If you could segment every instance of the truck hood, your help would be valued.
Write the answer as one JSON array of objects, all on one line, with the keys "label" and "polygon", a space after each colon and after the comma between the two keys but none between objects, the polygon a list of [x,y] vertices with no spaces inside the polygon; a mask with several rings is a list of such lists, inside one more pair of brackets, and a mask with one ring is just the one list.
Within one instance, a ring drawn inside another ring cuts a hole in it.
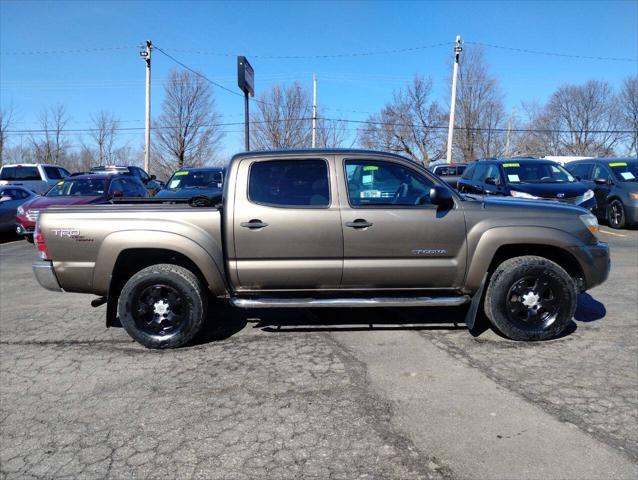
[{"label": "truck hood", "polygon": [[[512,197],[488,197],[481,198],[484,209],[489,210],[497,210],[502,211],[506,210],[514,212],[517,211],[524,215],[528,213],[531,215],[548,215],[557,214],[562,215],[571,213],[581,215],[585,213],[590,213],[586,209],[572,205],[561,203],[557,201],[520,199]],[[480,197],[472,197],[476,200]]]},{"label": "truck hood", "polygon": [[508,187],[512,190],[523,192],[542,198],[567,198],[581,196],[589,189],[581,182],[564,183],[509,183]]},{"label": "truck hood", "polygon": [[41,196],[43,197],[38,197],[24,204],[23,207],[25,210],[34,209],[43,209],[52,206],[79,205],[101,203],[105,202],[105,196],[67,196],[51,197]]}]

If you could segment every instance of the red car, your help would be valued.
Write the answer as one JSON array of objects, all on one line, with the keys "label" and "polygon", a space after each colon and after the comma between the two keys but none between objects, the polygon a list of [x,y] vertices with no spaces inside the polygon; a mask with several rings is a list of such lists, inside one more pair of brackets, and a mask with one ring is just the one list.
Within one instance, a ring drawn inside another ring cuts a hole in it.
[{"label": "red car", "polygon": [[89,174],[69,177],[60,181],[43,196],[39,196],[23,204],[17,209],[16,220],[16,229],[17,233],[24,236],[28,241],[33,242],[33,233],[37,219],[41,210],[50,206],[69,205],[103,204],[108,202],[115,197],[148,197],[148,191],[142,182],[136,177],[128,175],[98,174]]}]

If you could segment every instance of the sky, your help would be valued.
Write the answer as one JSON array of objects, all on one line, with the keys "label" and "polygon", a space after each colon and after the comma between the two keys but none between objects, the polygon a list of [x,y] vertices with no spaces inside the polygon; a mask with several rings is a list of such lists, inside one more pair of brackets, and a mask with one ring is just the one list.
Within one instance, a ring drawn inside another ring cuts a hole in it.
[{"label": "sky", "polygon": [[[638,1],[409,2],[185,2],[169,1],[139,2],[94,1],[48,2],[0,0],[0,105],[14,108],[14,130],[39,129],[38,116],[43,109],[59,103],[65,105],[70,118],[69,129],[91,128],[91,118],[102,110],[112,112],[126,128],[143,128],[145,107],[144,62],[139,58],[140,45],[148,39],[180,61],[237,93],[236,55],[246,55],[255,70],[256,96],[275,83],[288,84],[297,81],[310,91],[314,72],[318,79],[318,104],[330,117],[363,120],[390,100],[394,91],[407,84],[416,73],[433,79],[435,97],[445,102],[449,98],[452,45],[457,33],[466,42],[476,42],[510,48],[571,55],[575,57],[534,54],[494,47],[483,47],[492,74],[499,80],[508,110],[524,101],[544,102],[558,86],[566,83],[579,84],[591,79],[607,80],[617,88],[625,77],[638,74]],[[243,98],[213,86],[216,103],[224,123],[240,123],[225,126],[224,152],[230,154],[243,149]],[[160,112],[163,82],[176,64],[156,50],[152,58],[152,116]],[[120,141],[138,149],[143,143],[143,129],[122,131]],[[576,56],[627,58],[633,61],[593,60]],[[349,124],[350,134],[353,138],[357,124]],[[295,56],[304,58],[268,58],[275,56]],[[11,136],[10,142],[18,142],[18,135]]]}]

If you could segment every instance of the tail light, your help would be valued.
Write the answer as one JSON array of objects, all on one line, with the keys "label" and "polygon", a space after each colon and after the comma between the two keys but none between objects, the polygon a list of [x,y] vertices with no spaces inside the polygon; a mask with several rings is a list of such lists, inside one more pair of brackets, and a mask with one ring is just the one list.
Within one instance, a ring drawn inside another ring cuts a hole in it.
[{"label": "tail light", "polygon": [[34,240],[34,244],[39,252],[40,256],[43,260],[50,260],[49,254],[47,248],[45,240],[40,228],[40,223],[36,221],[36,224],[33,236]]}]

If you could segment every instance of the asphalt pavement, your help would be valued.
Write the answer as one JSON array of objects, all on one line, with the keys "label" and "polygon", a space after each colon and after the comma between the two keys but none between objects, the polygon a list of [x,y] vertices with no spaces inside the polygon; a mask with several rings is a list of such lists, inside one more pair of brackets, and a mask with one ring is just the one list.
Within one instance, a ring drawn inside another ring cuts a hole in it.
[{"label": "asphalt pavement", "polygon": [[561,339],[537,343],[510,342],[488,330],[474,339],[462,325],[463,311],[423,309],[252,311],[245,313],[227,309],[217,312],[210,329],[191,347],[168,351],[149,351],[131,341],[122,329],[104,327],[104,307],[90,308],[91,296],[48,292],[37,286],[29,267],[36,250],[24,241],[0,244],[0,478],[406,478],[638,478],[638,230],[615,232],[603,227],[600,237],[612,245],[612,271],[608,282],[581,296],[572,329]]}]

